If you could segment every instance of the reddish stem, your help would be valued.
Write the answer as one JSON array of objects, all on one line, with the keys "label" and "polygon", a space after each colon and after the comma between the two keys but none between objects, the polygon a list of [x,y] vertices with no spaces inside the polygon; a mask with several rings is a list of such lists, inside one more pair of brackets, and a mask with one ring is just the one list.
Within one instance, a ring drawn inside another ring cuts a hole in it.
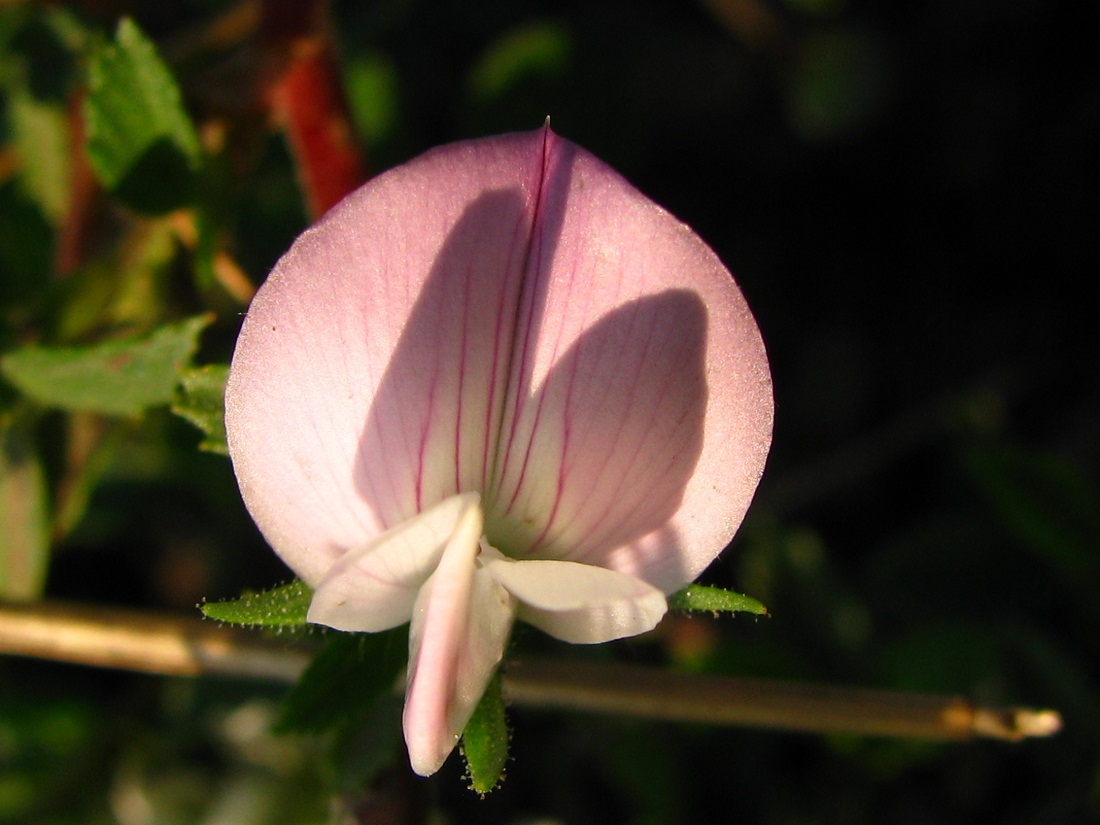
[{"label": "reddish stem", "polygon": [[69,206],[58,230],[54,255],[54,269],[59,276],[67,276],[80,266],[86,258],[100,224],[102,191],[93,173],[85,151],[85,127],[83,111],[86,90],[82,88],[72,94],[69,101],[67,116],[69,128],[70,181]]},{"label": "reddish stem", "polygon": [[263,28],[270,41],[282,42],[289,54],[289,61],[271,89],[270,102],[277,119],[286,130],[311,218],[317,218],[361,184],[366,178],[364,157],[356,141],[331,38],[324,22],[324,3],[317,0],[307,3],[296,0],[265,0]]}]

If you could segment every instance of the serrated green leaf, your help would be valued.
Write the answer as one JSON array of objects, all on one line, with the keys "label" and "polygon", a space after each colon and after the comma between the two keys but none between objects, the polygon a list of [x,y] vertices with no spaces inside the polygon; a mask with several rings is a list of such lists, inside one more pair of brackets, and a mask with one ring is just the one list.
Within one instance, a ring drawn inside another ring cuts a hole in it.
[{"label": "serrated green leaf", "polygon": [[88,131],[87,152],[95,173],[107,189],[137,210],[157,214],[183,206],[194,194],[195,175],[201,163],[201,149],[194,126],[183,108],[179,90],[169,70],[158,55],[154,46],[128,17],[119,24],[114,41],[104,45],[94,54],[89,73],[89,90],[85,105],[85,113]]},{"label": "serrated green leaf", "polygon": [[29,347],[9,353],[0,360],[0,371],[14,386],[41,403],[66,409],[95,411],[112,415],[135,415],[147,408],[171,402],[182,371],[188,364],[197,347],[199,335],[212,320],[210,314],[163,326],[144,338],[109,342],[84,348],[49,348]]},{"label": "serrated green leaf", "polygon": [[171,411],[192,423],[204,433],[204,438],[200,445],[200,449],[224,455],[228,454],[224,421],[224,400],[225,386],[228,375],[228,365],[218,364],[185,370],[181,375],[181,386]]},{"label": "serrated green leaf", "polygon": [[286,698],[280,718],[274,728],[279,732],[321,732],[362,717],[371,709],[381,694],[392,689],[406,661],[407,651],[407,626],[379,633],[363,634],[334,633]]},{"label": "serrated green leaf", "polygon": [[245,593],[240,599],[230,601],[206,603],[200,607],[206,617],[233,624],[268,627],[296,627],[306,624],[306,616],[313,593],[304,582],[296,581],[266,591]]},{"label": "serrated green leaf", "polygon": [[510,737],[502,694],[501,677],[498,670],[494,675],[466,727],[462,739],[462,748],[472,789],[482,795],[495,789],[503,779],[508,755]]},{"label": "serrated green leaf", "polygon": [[767,615],[767,608],[757,600],[745,595],[715,587],[691,584],[668,598],[669,609],[708,612],[746,612],[756,615]]},{"label": "serrated green leaf", "polygon": [[49,525],[47,487],[41,459],[34,445],[31,424],[25,417],[15,417],[9,420],[0,419],[0,597],[18,600],[40,597],[45,582],[49,553]]}]

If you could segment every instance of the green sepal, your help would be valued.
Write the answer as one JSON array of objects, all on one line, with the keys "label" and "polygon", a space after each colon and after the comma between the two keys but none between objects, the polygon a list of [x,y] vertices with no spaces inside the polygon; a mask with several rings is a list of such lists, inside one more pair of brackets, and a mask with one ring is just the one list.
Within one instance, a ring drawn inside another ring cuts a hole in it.
[{"label": "green sepal", "polygon": [[101,46],[94,55],[89,68],[89,87],[85,105],[87,128],[87,154],[97,177],[111,193],[142,213],[162,214],[187,204],[194,196],[196,174],[201,164],[201,148],[195,128],[183,107],[179,89],[170,71],[158,55],[153,44],[130,18],[124,18],[118,26],[114,40]]},{"label": "green sepal", "polygon": [[379,633],[333,633],[286,698],[275,726],[277,733],[315,733],[329,730],[360,719],[369,712],[380,695],[393,689],[407,659],[407,625]]},{"label": "green sepal", "polygon": [[715,587],[692,584],[668,597],[668,607],[673,610],[693,611],[717,613],[730,612],[745,612],[757,615],[768,615],[766,607],[759,601],[743,594]]},{"label": "green sepal", "polygon": [[503,781],[508,757],[510,738],[502,692],[502,681],[499,669],[492,678],[467,725],[462,735],[462,749],[472,790],[482,795],[489,793]]},{"label": "green sepal", "polygon": [[261,592],[246,592],[240,599],[220,602],[204,603],[199,607],[207,618],[232,624],[260,627],[273,627],[277,628],[298,627],[306,624],[306,617],[313,593],[304,582],[296,581]]},{"label": "green sepal", "polygon": [[139,414],[147,408],[172,402],[182,372],[189,364],[202,330],[212,322],[214,316],[207,314],[160,327],[146,337],[112,341],[86,347],[26,347],[9,353],[0,360],[0,371],[8,381],[31,398],[46,405],[71,410],[82,410],[122,416]]},{"label": "green sepal", "polygon": [[200,429],[205,436],[198,447],[203,450],[224,455],[228,454],[224,421],[224,397],[226,381],[228,376],[228,364],[213,364],[185,370],[180,374],[180,386],[171,408],[173,413],[185,419]]}]

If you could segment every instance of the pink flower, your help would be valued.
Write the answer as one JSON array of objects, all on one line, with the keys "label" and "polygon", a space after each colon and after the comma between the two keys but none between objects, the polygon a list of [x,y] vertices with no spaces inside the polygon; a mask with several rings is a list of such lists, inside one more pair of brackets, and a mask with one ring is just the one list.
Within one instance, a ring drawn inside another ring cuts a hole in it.
[{"label": "pink flower", "polygon": [[666,610],[666,596],[693,580],[728,543],[743,518],[761,474],[770,441],[773,403],[767,361],[757,327],[729,273],[697,235],[636,191],[607,165],[546,129],[444,146],[380,176],[352,194],[297,240],[268,278],[248,312],[233,360],[225,404],[230,451],[246,505],[276,552],[315,592],[308,620],[342,630],[376,632],[412,621],[404,727],[412,767],[423,776],[435,772],[451,752],[499,661],[516,617],[566,641],[593,644],[653,629]]}]

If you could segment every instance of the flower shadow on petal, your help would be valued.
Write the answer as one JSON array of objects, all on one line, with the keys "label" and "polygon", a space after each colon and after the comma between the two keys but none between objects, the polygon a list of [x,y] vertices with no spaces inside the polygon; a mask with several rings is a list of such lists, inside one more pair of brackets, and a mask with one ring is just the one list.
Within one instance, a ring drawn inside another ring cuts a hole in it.
[{"label": "flower shadow on petal", "polygon": [[526,464],[520,483],[486,504],[491,543],[517,558],[557,558],[608,567],[658,583],[686,581],[687,576],[676,562],[681,556],[677,531],[667,524],[677,512],[701,454],[707,394],[705,375],[706,309],[697,294],[687,290],[673,289],[632,300],[608,313],[587,329],[552,368],[543,385],[531,394],[532,422],[523,448]]},{"label": "flower shadow on petal", "polygon": [[360,441],[354,479],[361,496],[372,504],[383,523],[390,527],[455,493],[484,490],[489,486],[514,346],[517,311],[529,250],[533,212],[521,191],[486,191],[463,211],[444,241],[405,326],[373,401]]},{"label": "flower shadow on petal", "polygon": [[[551,146],[541,180],[526,193],[521,187],[486,191],[465,208],[443,240],[376,393],[360,440],[355,469],[355,486],[389,527],[458,492],[482,493],[489,542],[515,558],[559,558],[611,567],[665,588],[685,582],[677,529],[668,523],[678,509],[701,453],[706,409],[706,307],[694,290],[669,289],[623,301],[595,318],[553,364],[539,387],[531,387],[527,362],[544,325],[546,294],[555,275],[554,254],[570,199],[571,169],[576,146],[557,139]],[[500,477],[507,464],[513,476]],[[578,318],[589,311],[578,305]]]}]

